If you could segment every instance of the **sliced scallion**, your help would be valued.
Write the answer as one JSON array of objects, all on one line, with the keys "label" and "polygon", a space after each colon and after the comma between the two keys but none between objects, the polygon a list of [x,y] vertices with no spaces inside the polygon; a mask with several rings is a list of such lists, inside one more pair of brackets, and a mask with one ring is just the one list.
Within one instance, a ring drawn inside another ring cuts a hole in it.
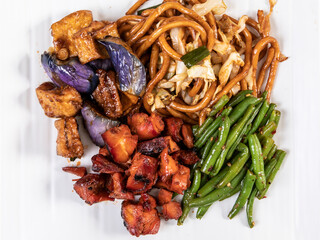
[{"label": "sliced scallion", "polygon": [[181,59],[183,61],[187,68],[190,68],[195,65],[206,57],[210,54],[209,50],[204,46],[202,46],[197,48],[182,56]]},{"label": "sliced scallion", "polygon": [[141,15],[144,10],[153,9],[154,9],[160,6],[162,4],[157,4],[159,5],[155,5],[147,8],[142,9],[138,11],[137,12],[138,15]]}]

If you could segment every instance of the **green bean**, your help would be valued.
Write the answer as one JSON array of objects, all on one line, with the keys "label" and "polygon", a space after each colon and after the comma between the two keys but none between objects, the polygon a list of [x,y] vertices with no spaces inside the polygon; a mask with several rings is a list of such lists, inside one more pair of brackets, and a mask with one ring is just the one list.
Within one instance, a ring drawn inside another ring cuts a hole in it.
[{"label": "green bean", "polygon": [[182,201],[183,211],[182,209],[182,214],[178,220],[178,225],[182,225],[184,221],[188,215],[191,208],[189,207],[189,203],[194,197],[200,186],[201,180],[201,173],[198,169],[196,170],[195,171],[193,181],[191,186],[184,195]]},{"label": "green bean", "polygon": [[201,179],[200,187],[199,188],[206,184],[208,181],[208,177],[210,177],[206,174],[202,174]]},{"label": "green bean", "polygon": [[276,155],[277,153],[277,162],[274,167],[268,179],[267,180],[267,184],[266,188],[262,191],[260,191],[258,198],[261,199],[265,196],[276,175],[286,155],[286,152],[281,150],[277,150]]},{"label": "green bean", "polygon": [[231,126],[232,125],[237,122],[237,120],[243,116],[247,108],[251,105],[256,105],[258,104],[263,100],[258,98],[252,97],[248,97],[244,100],[238,105],[233,109],[229,116],[231,122]]},{"label": "green bean", "polygon": [[271,103],[267,112],[264,116],[262,121],[261,122],[258,128],[259,128],[265,125],[269,119],[272,112],[276,107],[276,104],[272,103]]},{"label": "green bean", "polygon": [[266,180],[264,170],[264,165],[262,153],[261,145],[256,134],[253,134],[248,136],[249,147],[251,155],[253,170],[257,177],[256,183],[256,187],[257,187],[259,191],[263,191],[266,187]]},{"label": "green bean", "polygon": [[272,138],[268,137],[264,137],[262,140],[261,144],[262,146],[262,150],[263,160],[266,160],[268,155],[274,144],[274,140]]},{"label": "green bean", "polygon": [[278,125],[281,117],[281,112],[277,110],[273,110],[268,121],[268,123],[274,121],[278,127]]},{"label": "green bean", "polygon": [[230,100],[228,96],[227,95],[223,95],[225,96],[222,96],[219,100],[212,108],[211,112],[209,113],[209,117],[212,117],[216,115],[228,102]]},{"label": "green bean", "polygon": [[235,106],[244,100],[247,96],[248,95],[249,95],[254,91],[250,90],[243,90],[245,91],[241,91],[237,94],[231,98],[231,99],[226,106],[228,107],[231,106],[231,107]]},{"label": "green bean", "polygon": [[210,205],[203,206],[198,208],[196,216],[197,219],[202,219],[202,218],[211,206],[213,204],[208,204]]},{"label": "green bean", "polygon": [[231,219],[235,216],[236,216],[238,212],[242,209],[246,202],[249,197],[253,187],[256,180],[256,176],[249,170],[247,170],[247,172],[243,182],[243,185],[239,195],[233,207],[227,216]]},{"label": "green bean", "polygon": [[199,161],[193,165],[190,172],[190,180],[192,180],[195,172],[199,167],[200,165],[200,161]]},{"label": "green bean", "polygon": [[218,174],[218,173],[223,165],[227,154],[229,150],[240,134],[245,125],[248,121],[255,109],[255,107],[254,105],[250,105],[247,109],[244,115],[240,121],[234,126],[233,126],[227,139],[225,148],[222,151],[214,166],[212,173],[214,175]]},{"label": "green bean", "polygon": [[192,130],[194,137],[199,127],[199,125],[192,125]]},{"label": "green bean", "polygon": [[275,144],[273,144],[273,146],[270,151],[267,157],[267,161],[271,160],[277,150],[277,145]]},{"label": "green bean", "polygon": [[267,112],[269,108],[269,104],[267,100],[264,100],[261,108],[257,116],[254,120],[252,126],[252,127],[248,134],[252,134],[256,132],[259,127],[259,126]]},{"label": "green bean", "polygon": [[241,184],[238,184],[234,189],[226,194],[221,198],[220,197],[219,201],[222,201],[230,197],[231,197],[240,191],[242,187]]},{"label": "green bean", "polygon": [[197,207],[209,205],[218,200],[223,196],[230,191],[239,184],[245,175],[246,173],[246,168],[243,168],[237,176],[225,187],[220,189],[216,189],[214,190],[209,194],[203,197],[193,199],[189,202],[189,206],[192,207]]},{"label": "green bean", "polygon": [[202,154],[200,155],[202,159],[205,159],[208,155],[209,154],[211,149],[215,142],[216,142],[217,138],[215,137],[214,136],[218,134],[218,131],[216,131],[212,137],[208,139],[207,143],[205,145],[201,150]]},{"label": "green bean", "polygon": [[249,150],[247,146],[245,144],[241,143],[240,143],[237,148],[237,149],[240,153],[236,155],[236,156],[233,162],[234,162],[229,169],[229,170],[223,178],[217,185],[216,187],[219,188],[225,187],[233,178],[237,176],[237,175],[241,170],[249,158]]},{"label": "green bean", "polygon": [[228,152],[226,158],[228,160],[232,157],[234,152],[238,146],[241,142],[241,141],[245,135],[245,131],[246,133],[249,126],[247,124],[241,131],[239,135],[236,140],[231,147]]},{"label": "green bean", "polygon": [[224,109],[220,116],[216,118],[213,122],[205,131],[197,141],[195,142],[194,147],[198,148],[199,149],[204,146],[207,141],[215,132],[221,124],[222,120],[222,118],[229,115],[232,109],[231,107]]},{"label": "green bean", "polygon": [[277,127],[277,126],[275,122],[273,121],[270,122],[265,125],[260,131],[258,135],[258,138],[261,139],[264,137],[267,137],[271,135],[272,137],[272,132],[273,134]]},{"label": "green bean", "polygon": [[201,167],[201,172],[208,174],[209,174],[215,163],[221,152],[223,147],[227,140],[229,131],[230,129],[230,120],[228,116],[226,116],[222,123],[221,130],[219,128],[219,134],[218,141],[213,145],[209,154],[205,160],[204,161]]},{"label": "green bean", "polygon": [[208,117],[203,124],[199,127],[198,128],[195,134],[193,135],[197,138],[199,138],[204,131],[211,125],[214,120],[212,117]]},{"label": "green bean", "polygon": [[249,225],[251,229],[252,228],[254,227],[255,223],[253,220],[252,213],[253,215],[253,206],[255,198],[256,195],[258,191],[257,188],[254,188],[251,193],[248,199],[247,204],[246,210],[248,225]]},{"label": "green bean", "polygon": [[216,186],[221,180],[224,176],[229,170],[229,166],[227,166],[221,170],[218,175],[215,176],[208,181],[205,185],[201,187],[197,193],[198,198],[199,197],[203,197],[210,193],[212,191],[213,191]]}]

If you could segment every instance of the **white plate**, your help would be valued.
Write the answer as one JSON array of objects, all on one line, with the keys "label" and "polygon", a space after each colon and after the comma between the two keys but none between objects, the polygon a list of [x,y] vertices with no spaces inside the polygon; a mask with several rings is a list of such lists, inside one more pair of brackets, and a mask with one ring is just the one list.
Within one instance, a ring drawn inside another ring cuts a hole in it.
[{"label": "white plate", "polygon": [[[2,2],[1,21],[2,25],[1,38],[1,74],[2,90],[0,96],[1,100],[0,189],[0,214],[1,218],[0,239],[26,239],[30,240],[57,239],[127,239],[132,238],[124,227],[120,214],[120,203],[105,202],[91,206],[86,205],[72,189],[72,176],[61,171],[61,167],[68,165],[65,160],[56,156],[55,149],[56,131],[53,126],[53,120],[45,117],[35,95],[35,87],[48,79],[40,65],[40,54],[51,45],[50,25],[70,12],[81,9],[93,10],[95,19],[116,19],[123,15],[135,0],[103,0],[95,1],[73,0],[39,0],[19,1]],[[234,198],[215,204],[201,221],[197,220],[193,216],[187,219],[182,227],[175,226],[175,221],[162,222],[158,235],[142,237],[146,239],[198,239],[202,237],[218,239],[320,239],[318,217],[320,213],[319,200],[320,179],[318,174],[320,169],[319,141],[320,137],[319,88],[319,4],[317,0],[311,0],[304,4],[297,0],[292,1],[279,1],[272,16],[272,35],[278,39],[283,53],[289,57],[288,61],[280,64],[272,99],[278,106],[283,115],[276,138],[277,145],[288,151],[288,155],[271,188],[267,199],[255,202],[254,217],[256,224],[253,230],[248,228],[244,210],[232,222],[225,217],[233,204]],[[238,17],[244,14],[254,17],[257,9],[268,9],[267,0],[226,0],[228,7],[227,14]],[[90,165],[90,156],[97,152],[97,148],[90,145],[81,161],[82,165]],[[84,139],[86,146],[89,141]],[[151,0],[147,5],[153,5]]]}]

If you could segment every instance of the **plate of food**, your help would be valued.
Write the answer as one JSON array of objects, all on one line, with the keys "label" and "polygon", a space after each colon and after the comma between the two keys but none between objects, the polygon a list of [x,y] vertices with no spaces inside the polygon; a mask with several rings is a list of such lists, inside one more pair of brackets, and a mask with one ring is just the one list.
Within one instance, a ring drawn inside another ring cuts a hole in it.
[{"label": "plate of food", "polygon": [[[138,0],[113,3],[79,3],[79,7],[67,7],[44,23],[38,33],[43,36],[37,55],[38,61],[32,67],[39,79],[33,81],[32,107],[36,121],[31,124],[32,132],[42,150],[39,154],[47,174],[42,173],[38,181],[45,181],[40,192],[34,194],[43,200],[35,214],[48,222],[54,237],[84,239],[89,237],[126,239],[132,236],[156,239],[190,238],[207,236],[233,238],[242,234],[245,239],[262,236],[267,239],[271,233],[287,239],[294,237],[294,201],[283,201],[284,196],[293,196],[293,185],[285,182],[293,179],[293,167],[289,163],[293,144],[288,139],[290,129],[285,128],[293,105],[281,95],[290,79],[283,73],[290,69],[291,48],[285,48],[287,35],[292,29],[285,29],[285,23],[279,21],[283,4],[274,0],[249,2],[216,0],[156,1]],[[36,226],[46,226],[40,220],[37,224],[23,229],[25,233],[38,239],[39,235],[35,231]],[[31,214],[26,205],[31,199],[21,205],[25,214]],[[24,151],[31,156],[37,150],[33,146],[31,151]]]}]

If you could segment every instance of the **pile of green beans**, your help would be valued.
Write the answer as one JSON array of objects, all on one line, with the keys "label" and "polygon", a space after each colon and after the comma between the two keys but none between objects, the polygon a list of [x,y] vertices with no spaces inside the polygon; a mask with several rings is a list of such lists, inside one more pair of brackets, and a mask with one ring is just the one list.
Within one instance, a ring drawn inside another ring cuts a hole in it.
[{"label": "pile of green beans", "polygon": [[248,223],[251,228],[254,226],[253,215],[253,206],[255,198],[262,199],[264,198],[278,171],[285,157],[286,153],[278,148],[273,138],[278,126],[281,116],[281,112],[276,109],[276,104],[268,102],[265,92],[261,98],[254,97],[251,90],[245,90],[230,98],[226,95],[221,98],[211,110],[207,119],[201,126],[197,125],[193,126],[193,132],[196,140],[194,145],[201,159],[201,160],[194,165],[191,171],[191,179],[192,183],[189,189],[185,191],[182,202],[183,209],[183,213],[178,221],[178,225],[182,225],[192,208],[198,207],[196,216],[199,220],[203,217],[214,202],[223,200],[239,193],[235,203],[227,217],[231,219],[239,213],[242,208],[246,205],[246,210]]}]

